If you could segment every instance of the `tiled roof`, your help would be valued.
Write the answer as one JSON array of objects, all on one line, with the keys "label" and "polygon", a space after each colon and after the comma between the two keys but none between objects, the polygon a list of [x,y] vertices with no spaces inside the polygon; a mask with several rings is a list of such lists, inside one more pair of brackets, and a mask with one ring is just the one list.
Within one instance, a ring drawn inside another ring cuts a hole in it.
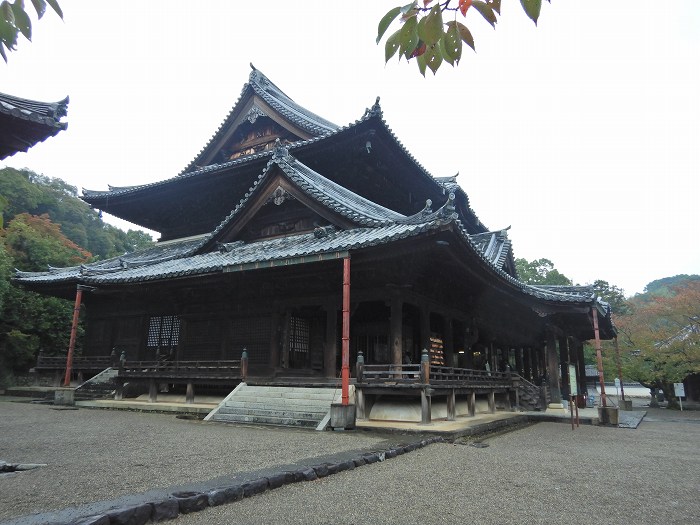
[{"label": "tiled roof", "polygon": [[245,84],[238,99],[218,129],[196,156],[181,173],[182,174],[196,168],[196,162],[208,148],[218,140],[224,133],[228,131],[229,125],[238,115],[238,109],[242,102],[251,91],[263,100],[283,117],[298,127],[313,136],[321,136],[338,129],[338,126],[306,109],[287,96],[284,92],[251,64],[252,71],[249,76],[249,82]]},{"label": "tiled roof", "polygon": [[0,130],[0,160],[19,151],[26,151],[35,144],[67,128],[67,123],[60,121],[67,113],[68,97],[61,101],[49,103],[20,98],[0,93],[0,117],[2,117],[2,130]]},{"label": "tiled roof", "polygon": [[478,234],[471,234],[470,238],[478,248],[492,263],[497,268],[503,269],[509,253],[511,249],[512,243],[507,236],[507,229],[494,232],[486,232]]},{"label": "tiled roof", "polygon": [[268,79],[263,73],[256,69],[251,65],[253,69],[250,75],[249,80],[249,85],[257,95],[291,122],[312,134],[318,136],[337,130],[339,126],[317,115],[305,108],[299,105],[289,97],[277,86]]},{"label": "tiled roof", "polygon": [[302,192],[323,206],[360,226],[375,226],[387,225],[407,218],[402,215],[368,200],[324,177],[303,164],[290,155],[287,148],[278,145],[273,152],[273,157],[268,163],[265,169],[233,210],[208,237],[202,246],[216,239],[217,235],[245,209],[252,197],[258,193],[274,167],[278,167],[286,176],[288,180]]},{"label": "tiled roof", "polygon": [[154,255],[153,251],[131,255],[136,256],[137,263],[122,265],[117,258],[106,262],[44,272],[17,272],[15,278],[16,282],[39,284],[78,280],[82,283],[90,285],[125,283],[167,279],[171,278],[292,264],[320,259],[324,256],[340,256],[348,251],[388,243],[413,236],[440,227],[439,222],[414,225],[393,224],[374,228],[359,228],[342,231],[319,229],[314,232],[247,243],[239,242],[221,245],[221,250],[197,255],[188,255],[193,244],[171,245],[181,255],[159,260],[147,258]]}]

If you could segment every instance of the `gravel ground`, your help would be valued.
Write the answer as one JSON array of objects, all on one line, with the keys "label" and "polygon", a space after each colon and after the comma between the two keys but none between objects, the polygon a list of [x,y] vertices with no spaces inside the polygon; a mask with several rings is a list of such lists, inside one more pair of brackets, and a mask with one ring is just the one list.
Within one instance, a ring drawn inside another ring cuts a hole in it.
[{"label": "gravel ground", "polygon": [[679,524],[700,523],[700,412],[673,412],[652,409],[637,430],[584,426],[572,431],[569,425],[558,423],[541,423],[510,433],[487,439],[488,448],[446,444],[438,444],[386,461],[310,482],[291,485],[231,504],[180,517],[175,525],[262,524],[326,524],[336,522],[350,524],[412,524],[465,523],[494,524],[527,523],[588,524]]},{"label": "gravel ground", "polygon": [[0,522],[26,514],[49,511],[185,483],[212,479],[222,475],[250,471],[348,450],[370,448],[385,440],[381,437],[360,433],[337,433],[234,426],[178,419],[171,415],[87,409],[73,410],[57,410],[48,405],[7,402],[0,395],[0,459],[10,463],[43,463],[49,466],[34,470],[0,476]]},{"label": "gravel ground", "polygon": [[[174,525],[217,524],[267,524],[386,523],[415,524],[448,523],[615,523],[664,524],[700,522],[700,413],[648,409],[648,415],[637,430],[582,426],[573,432],[567,423],[542,423],[485,440],[489,448],[438,443],[402,456],[317,480],[289,485],[242,501],[179,517]],[[55,410],[50,406],[4,402],[0,396],[0,459],[10,462],[48,463],[48,467],[0,477],[0,522],[16,517],[190,482],[208,480],[221,475],[256,470],[337,452],[380,447],[386,438],[364,433],[335,433],[232,426],[180,420],[171,415],[93,410]]]}]

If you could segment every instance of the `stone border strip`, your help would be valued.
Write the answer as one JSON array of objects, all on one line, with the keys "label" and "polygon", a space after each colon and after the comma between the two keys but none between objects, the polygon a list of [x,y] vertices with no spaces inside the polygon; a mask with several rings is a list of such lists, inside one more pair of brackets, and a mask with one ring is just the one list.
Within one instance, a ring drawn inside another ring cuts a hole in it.
[{"label": "stone border strip", "polygon": [[157,495],[153,492],[125,497],[126,502],[122,505],[112,505],[100,512],[95,512],[94,504],[51,512],[20,517],[7,522],[8,525],[143,525],[149,522],[158,522],[175,519],[181,514],[196,512],[215,506],[227,504],[293,483],[314,480],[366,465],[384,461],[438,442],[447,442],[443,437],[433,436],[406,444],[395,445],[382,450],[359,451],[340,453],[330,457],[330,462],[315,457],[313,465],[303,465],[311,460],[303,460],[291,468],[282,470],[268,469],[259,477],[252,476],[249,480],[219,478],[178,490]]}]

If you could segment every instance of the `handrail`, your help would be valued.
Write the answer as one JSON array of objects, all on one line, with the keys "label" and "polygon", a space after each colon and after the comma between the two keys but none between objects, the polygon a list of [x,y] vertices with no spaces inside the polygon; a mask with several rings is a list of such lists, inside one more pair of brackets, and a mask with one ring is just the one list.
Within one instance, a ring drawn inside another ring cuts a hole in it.
[{"label": "handrail", "polygon": [[447,384],[466,387],[471,386],[511,386],[513,378],[518,375],[507,372],[503,372],[469,369],[434,365],[430,366],[427,381],[424,380],[422,364],[373,364],[369,365],[362,363],[358,368],[358,383],[375,384],[396,384],[401,383],[428,384],[439,386]]},{"label": "handrail", "polygon": [[[112,365],[112,361],[110,357],[100,356],[79,356],[72,359],[72,369],[89,367],[92,368],[107,368]],[[40,355],[37,359],[37,368],[65,368],[66,364],[66,356],[46,356]]]}]

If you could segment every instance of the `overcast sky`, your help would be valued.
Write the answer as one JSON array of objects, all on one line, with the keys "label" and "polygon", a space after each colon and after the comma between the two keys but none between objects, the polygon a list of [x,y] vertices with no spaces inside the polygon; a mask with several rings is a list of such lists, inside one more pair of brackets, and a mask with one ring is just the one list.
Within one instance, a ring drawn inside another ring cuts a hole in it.
[{"label": "overcast sky", "polygon": [[380,0],[334,2],[325,0],[247,2],[158,0],[141,1],[61,0],[65,21],[50,13],[34,25],[34,43],[21,42],[5,66],[0,61],[0,92],[52,102],[69,95],[68,130],[4,162],[62,179],[80,188],[99,189],[152,182],[177,175],[209,140],[237,99],[253,64],[296,101],[339,126],[359,119],[379,95],[387,124],[432,176],[456,175],[478,217],[491,229],[509,227],[516,257],[552,259],[557,269],[581,285],[601,278],[637,294],[651,280],[683,273],[700,273],[698,201],[700,190],[700,2],[694,0],[589,2],[582,0],[556,0],[544,5],[537,29],[524,15],[517,0],[503,0],[502,15],[495,31],[472,8],[465,21],[475,35],[477,54],[467,48],[457,69],[446,65],[424,79],[412,62],[383,62],[383,46],[374,44],[378,19],[399,2]]}]

